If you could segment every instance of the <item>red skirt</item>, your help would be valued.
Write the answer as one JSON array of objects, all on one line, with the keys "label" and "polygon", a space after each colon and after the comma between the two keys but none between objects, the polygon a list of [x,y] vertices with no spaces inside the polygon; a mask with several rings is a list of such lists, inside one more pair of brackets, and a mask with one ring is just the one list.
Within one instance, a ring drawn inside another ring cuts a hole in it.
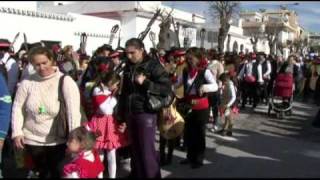
[{"label": "red skirt", "polygon": [[92,131],[96,132],[100,135],[96,140],[95,148],[98,149],[103,149],[110,150],[119,148],[128,145],[128,135],[127,130],[123,133],[119,132],[118,129],[119,125],[112,115],[94,115],[88,123],[88,125],[92,130]]}]

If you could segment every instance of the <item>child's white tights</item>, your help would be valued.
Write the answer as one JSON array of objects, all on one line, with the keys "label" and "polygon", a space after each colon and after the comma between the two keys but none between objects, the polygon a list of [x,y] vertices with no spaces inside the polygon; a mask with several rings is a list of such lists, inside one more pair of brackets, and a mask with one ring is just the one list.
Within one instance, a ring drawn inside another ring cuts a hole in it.
[{"label": "child's white tights", "polygon": [[116,162],[116,149],[113,149],[109,151],[102,150],[100,151],[100,155],[99,155],[102,162],[103,162],[104,158],[104,154],[106,151],[107,159],[107,166],[109,177],[110,178],[116,178],[116,167],[117,169]]}]

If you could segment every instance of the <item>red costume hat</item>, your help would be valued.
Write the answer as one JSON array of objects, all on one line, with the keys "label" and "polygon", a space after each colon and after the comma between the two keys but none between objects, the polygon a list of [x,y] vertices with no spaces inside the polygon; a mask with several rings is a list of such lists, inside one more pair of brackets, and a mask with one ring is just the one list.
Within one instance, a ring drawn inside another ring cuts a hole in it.
[{"label": "red costume hat", "polygon": [[0,39],[0,48],[9,48],[11,43],[6,39]]},{"label": "red costume hat", "polygon": [[120,55],[121,54],[117,51],[113,52],[110,56],[112,58],[119,57]]},{"label": "red costume hat", "polygon": [[182,50],[177,50],[175,51],[174,51],[173,55],[174,57],[178,57],[182,56],[186,54],[186,51]]}]

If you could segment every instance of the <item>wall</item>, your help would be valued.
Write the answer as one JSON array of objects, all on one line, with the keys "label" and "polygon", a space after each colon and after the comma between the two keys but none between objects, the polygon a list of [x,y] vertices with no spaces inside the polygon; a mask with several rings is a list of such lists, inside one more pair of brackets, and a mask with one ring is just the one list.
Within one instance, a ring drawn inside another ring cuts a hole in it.
[{"label": "wall", "polygon": [[[100,18],[89,16],[80,15],[69,13],[68,15],[75,17],[75,21],[66,21],[35,17],[12,14],[4,13],[0,13],[0,20],[2,23],[2,27],[7,27],[0,32],[0,38],[5,38],[9,40],[9,41],[13,41],[14,36],[20,31],[20,35],[15,43],[14,48],[17,52],[23,42],[23,33],[26,33],[28,43],[38,42],[42,40],[51,41],[61,41],[61,46],[69,45],[73,45],[74,49],[78,49],[80,44],[80,36],[75,34],[77,32],[82,32],[98,34],[109,35],[111,29],[113,25],[117,24],[121,25],[119,21]],[[87,41],[87,53],[91,55],[93,50],[94,50],[99,46],[105,43],[109,43],[109,37],[96,37],[88,36]],[[114,49],[117,45],[117,37],[115,37],[113,44]]]},{"label": "wall", "polygon": [[128,12],[123,14],[121,20],[122,27],[121,32],[121,46],[124,47],[126,41],[131,38],[135,37],[139,37],[137,35],[137,29],[136,16],[136,12]]},{"label": "wall", "polygon": [[8,39],[9,41],[13,41],[14,36],[20,31],[20,35],[15,44],[14,47],[15,50],[18,50],[23,42],[23,33],[26,33],[28,43],[38,42],[41,40],[59,41],[70,42],[72,41],[72,22],[68,21],[62,21],[50,19],[35,17],[3,13],[0,13],[0,21],[2,22],[1,26],[7,28],[0,30],[0,37]]},{"label": "wall", "polygon": [[[70,15],[76,18],[73,22],[71,27],[72,31],[72,42],[71,40],[73,46],[79,48],[80,44],[80,37],[79,35],[75,35],[74,33],[79,32],[83,32],[91,34],[102,35],[104,35],[100,37],[94,36],[88,36],[87,41],[87,53],[91,54],[98,46],[109,43],[111,30],[114,25],[118,24],[121,29],[121,25],[120,21],[116,20],[107,19],[84,15],[81,15],[73,13],[68,13],[68,15]],[[118,31],[112,42],[112,47],[115,48],[117,47],[118,39]]]}]

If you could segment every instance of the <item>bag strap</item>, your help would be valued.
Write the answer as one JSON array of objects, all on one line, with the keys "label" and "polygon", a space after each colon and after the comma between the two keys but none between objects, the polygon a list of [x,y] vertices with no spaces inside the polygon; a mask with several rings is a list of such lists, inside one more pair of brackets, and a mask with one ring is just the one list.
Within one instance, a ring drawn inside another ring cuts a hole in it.
[{"label": "bag strap", "polygon": [[[58,98],[59,102],[64,104],[64,107],[66,107],[65,99],[63,93],[63,84],[64,80],[67,75],[63,74],[60,78],[59,80],[58,89]],[[68,124],[70,123],[66,122],[62,122],[65,124],[67,131],[68,133],[69,131],[69,126]],[[61,109],[61,104],[60,107]]]},{"label": "bag strap", "polygon": [[61,103],[65,103],[65,100],[63,94],[63,83],[65,77],[66,77],[65,73],[64,75],[60,77],[59,81],[58,90],[58,99],[60,102]]}]

